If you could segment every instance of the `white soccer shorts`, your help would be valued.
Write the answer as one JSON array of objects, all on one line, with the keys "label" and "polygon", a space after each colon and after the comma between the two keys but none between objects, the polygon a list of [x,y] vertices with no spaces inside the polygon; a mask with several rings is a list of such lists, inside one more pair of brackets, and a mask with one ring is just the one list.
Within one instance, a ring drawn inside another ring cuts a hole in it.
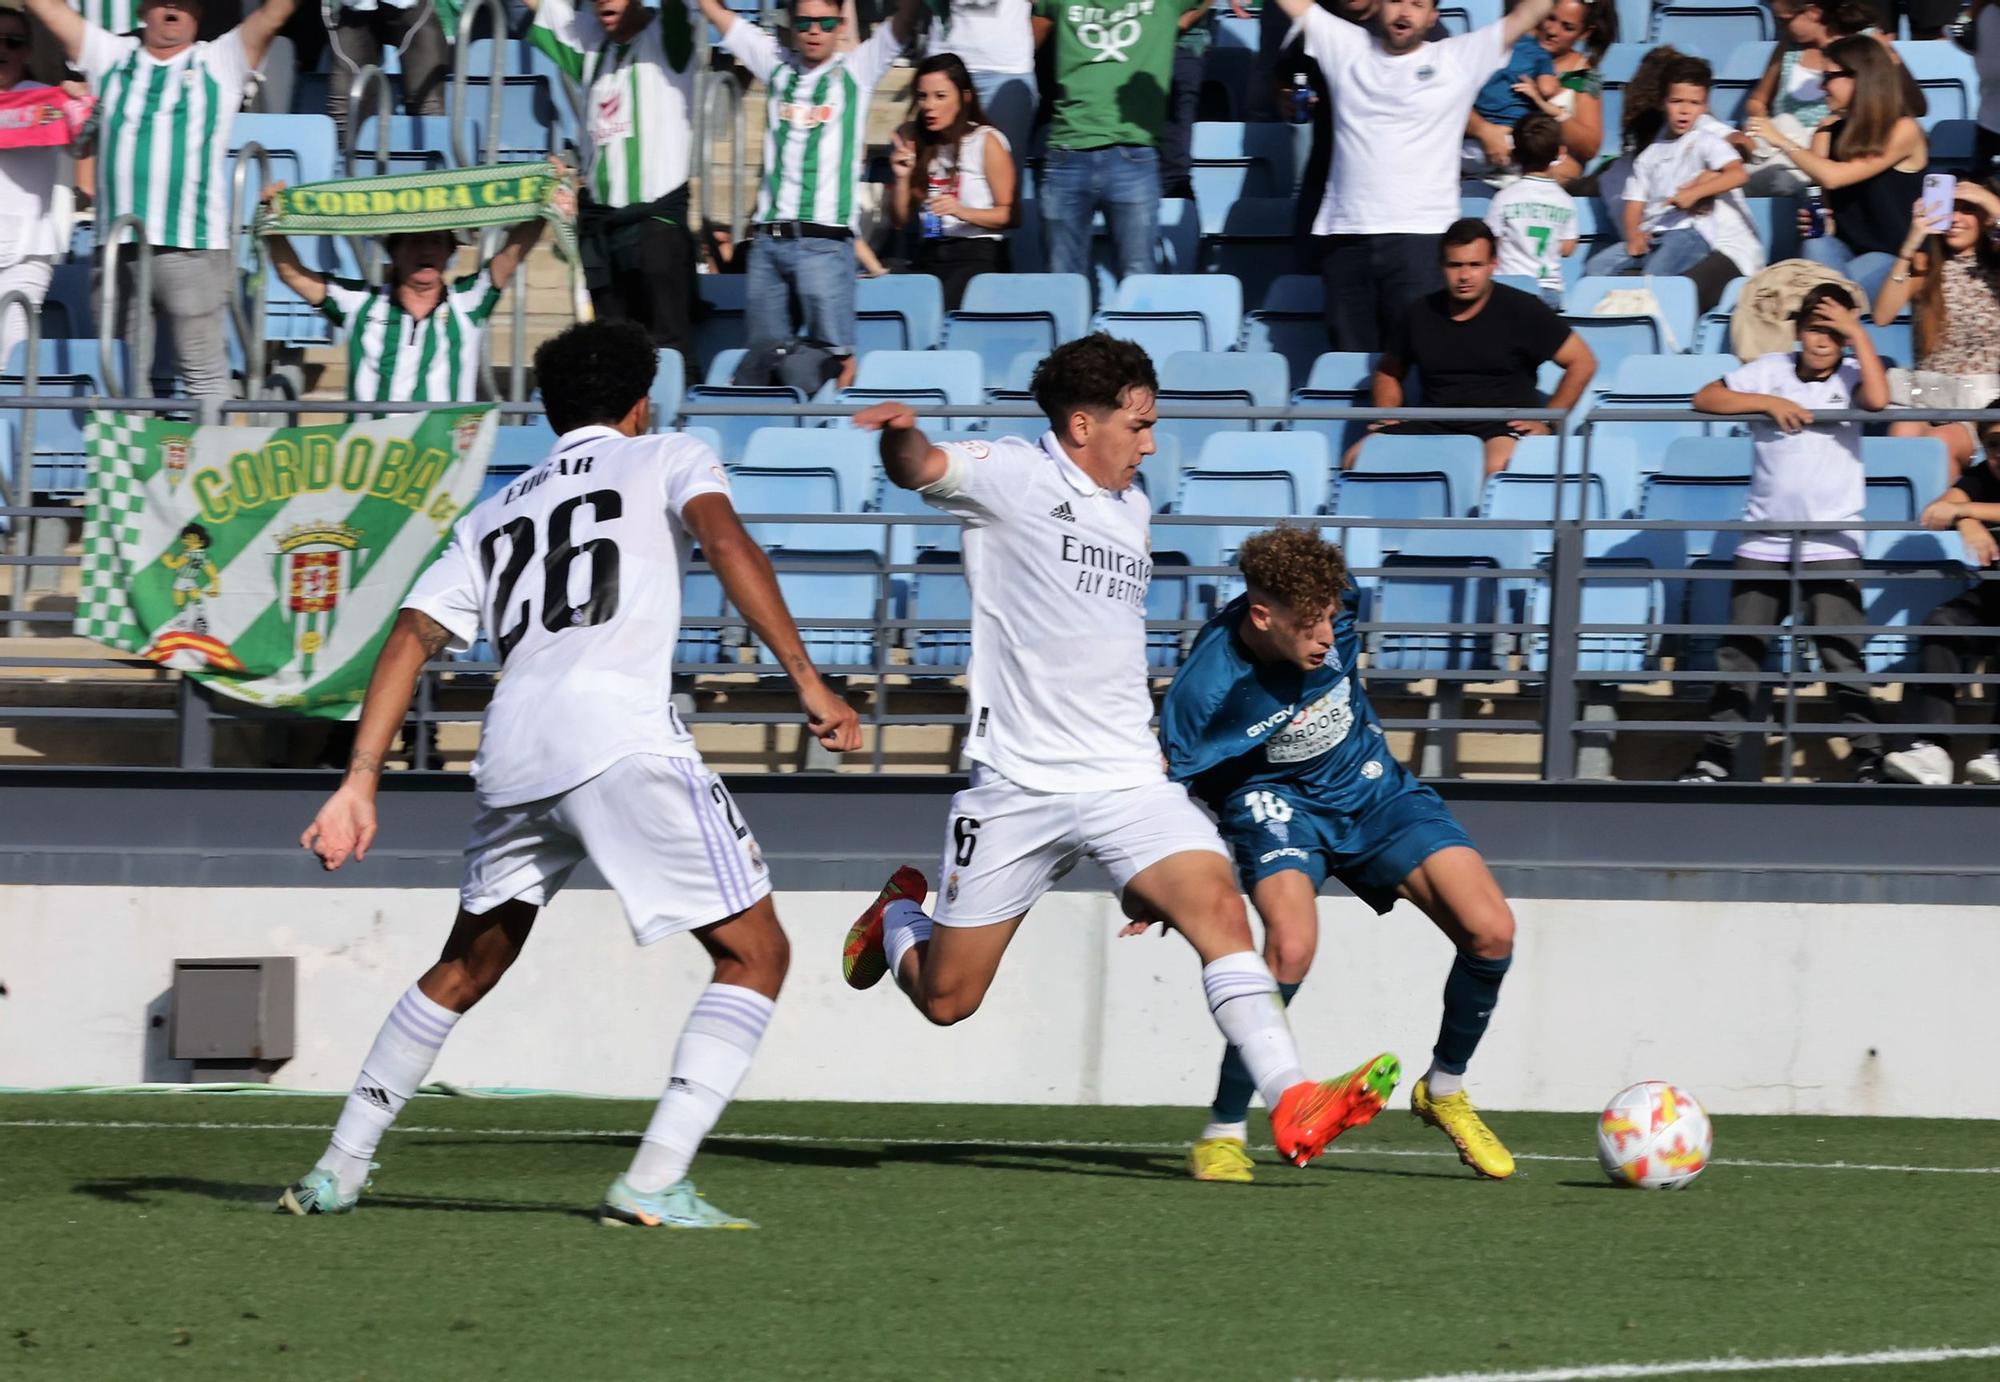
[{"label": "white soccer shorts", "polygon": [[1052,794],[1031,791],[984,767],[975,768],[972,785],[952,798],[933,921],[940,925],[973,928],[1023,915],[1084,856],[1096,859],[1107,871],[1117,894],[1142,870],[1176,853],[1204,851],[1230,858],[1214,826],[1181,785],[1167,781],[1116,791]]},{"label": "white soccer shorts", "polygon": [[476,915],[514,899],[542,907],[553,899],[579,864],[588,857],[617,894],[639,946],[723,919],[747,909],[771,892],[770,875],[757,844],[721,780],[698,759],[639,753],[622,759],[594,778],[555,797],[485,810],[475,819],[466,852],[461,904]]}]

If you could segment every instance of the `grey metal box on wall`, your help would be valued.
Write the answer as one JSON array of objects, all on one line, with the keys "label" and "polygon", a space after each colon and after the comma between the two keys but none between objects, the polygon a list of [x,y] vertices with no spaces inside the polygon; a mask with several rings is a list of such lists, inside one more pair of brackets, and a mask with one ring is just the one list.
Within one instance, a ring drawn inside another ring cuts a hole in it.
[{"label": "grey metal box on wall", "polygon": [[292,956],[250,957],[175,959],[173,968],[171,1056],[195,1063],[197,1078],[259,1078],[295,1055],[296,964]]}]

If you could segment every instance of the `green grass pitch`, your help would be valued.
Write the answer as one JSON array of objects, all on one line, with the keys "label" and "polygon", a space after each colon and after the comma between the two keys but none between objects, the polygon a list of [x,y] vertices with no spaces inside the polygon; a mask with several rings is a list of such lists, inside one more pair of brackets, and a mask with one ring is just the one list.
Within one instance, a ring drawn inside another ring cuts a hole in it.
[{"label": "green grass pitch", "polygon": [[[1512,1183],[1480,1182],[1399,1107],[1303,1172],[1262,1159],[1255,1186],[1199,1185],[1184,1179],[1179,1148],[1201,1118],[1197,1110],[809,1104],[739,1104],[695,1167],[705,1194],[765,1226],[757,1233],[614,1232],[594,1223],[595,1198],[627,1161],[651,1108],[638,1101],[419,1098],[385,1143],[374,1190],[348,1218],[301,1220],[268,1212],[278,1190],[318,1155],[336,1100],[225,1095],[0,1096],[0,1376],[87,1378],[1408,1378],[1718,1358],[1792,1358],[2000,1344],[2000,1132],[1993,1123],[1747,1117],[1718,1119],[1718,1162],[1685,1193],[1617,1191],[1597,1171],[1588,1116],[1499,1114],[1491,1120],[1524,1161]],[[2000,1378],[2000,1356],[1758,1372],[1760,1379],[1973,1381]]]}]

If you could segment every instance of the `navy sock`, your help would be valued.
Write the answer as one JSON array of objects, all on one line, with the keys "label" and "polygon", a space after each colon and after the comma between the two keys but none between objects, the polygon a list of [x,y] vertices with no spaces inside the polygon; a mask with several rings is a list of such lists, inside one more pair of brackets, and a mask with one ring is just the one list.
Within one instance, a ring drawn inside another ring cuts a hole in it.
[{"label": "navy sock", "polygon": [[[1236,1048],[1228,1045],[1221,1063],[1216,1093],[1211,1109],[1211,1120],[1218,1123],[1240,1123],[1246,1121],[1251,1103],[1256,1091],[1255,1086]],[[1287,1007],[1301,986],[1297,983],[1281,983],[1278,988],[1281,999]]]},{"label": "navy sock", "polygon": [[1438,1069],[1450,1074],[1463,1074],[1486,1030],[1504,977],[1511,965],[1511,957],[1491,959],[1461,952],[1455,956],[1443,993],[1443,1016],[1433,1058]]}]

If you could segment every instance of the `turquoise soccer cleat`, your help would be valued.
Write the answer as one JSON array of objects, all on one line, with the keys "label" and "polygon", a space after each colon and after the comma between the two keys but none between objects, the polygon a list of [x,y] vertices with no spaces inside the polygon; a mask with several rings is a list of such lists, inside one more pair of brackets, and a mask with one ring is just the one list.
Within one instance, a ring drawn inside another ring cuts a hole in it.
[{"label": "turquoise soccer cleat", "polygon": [[598,1218],[605,1226],[635,1226],[652,1228],[699,1229],[752,1229],[758,1227],[754,1222],[726,1213],[701,1198],[691,1180],[685,1178],[661,1191],[645,1195],[630,1188],[621,1175],[607,1192]]},{"label": "turquoise soccer cleat", "polygon": [[[275,1208],[277,1212],[300,1216],[351,1213],[358,1204],[360,1192],[344,1200],[340,1195],[337,1178],[332,1172],[317,1167],[304,1175],[296,1184],[283,1192]],[[363,1184],[364,1190],[373,1184],[369,1181]]]}]

